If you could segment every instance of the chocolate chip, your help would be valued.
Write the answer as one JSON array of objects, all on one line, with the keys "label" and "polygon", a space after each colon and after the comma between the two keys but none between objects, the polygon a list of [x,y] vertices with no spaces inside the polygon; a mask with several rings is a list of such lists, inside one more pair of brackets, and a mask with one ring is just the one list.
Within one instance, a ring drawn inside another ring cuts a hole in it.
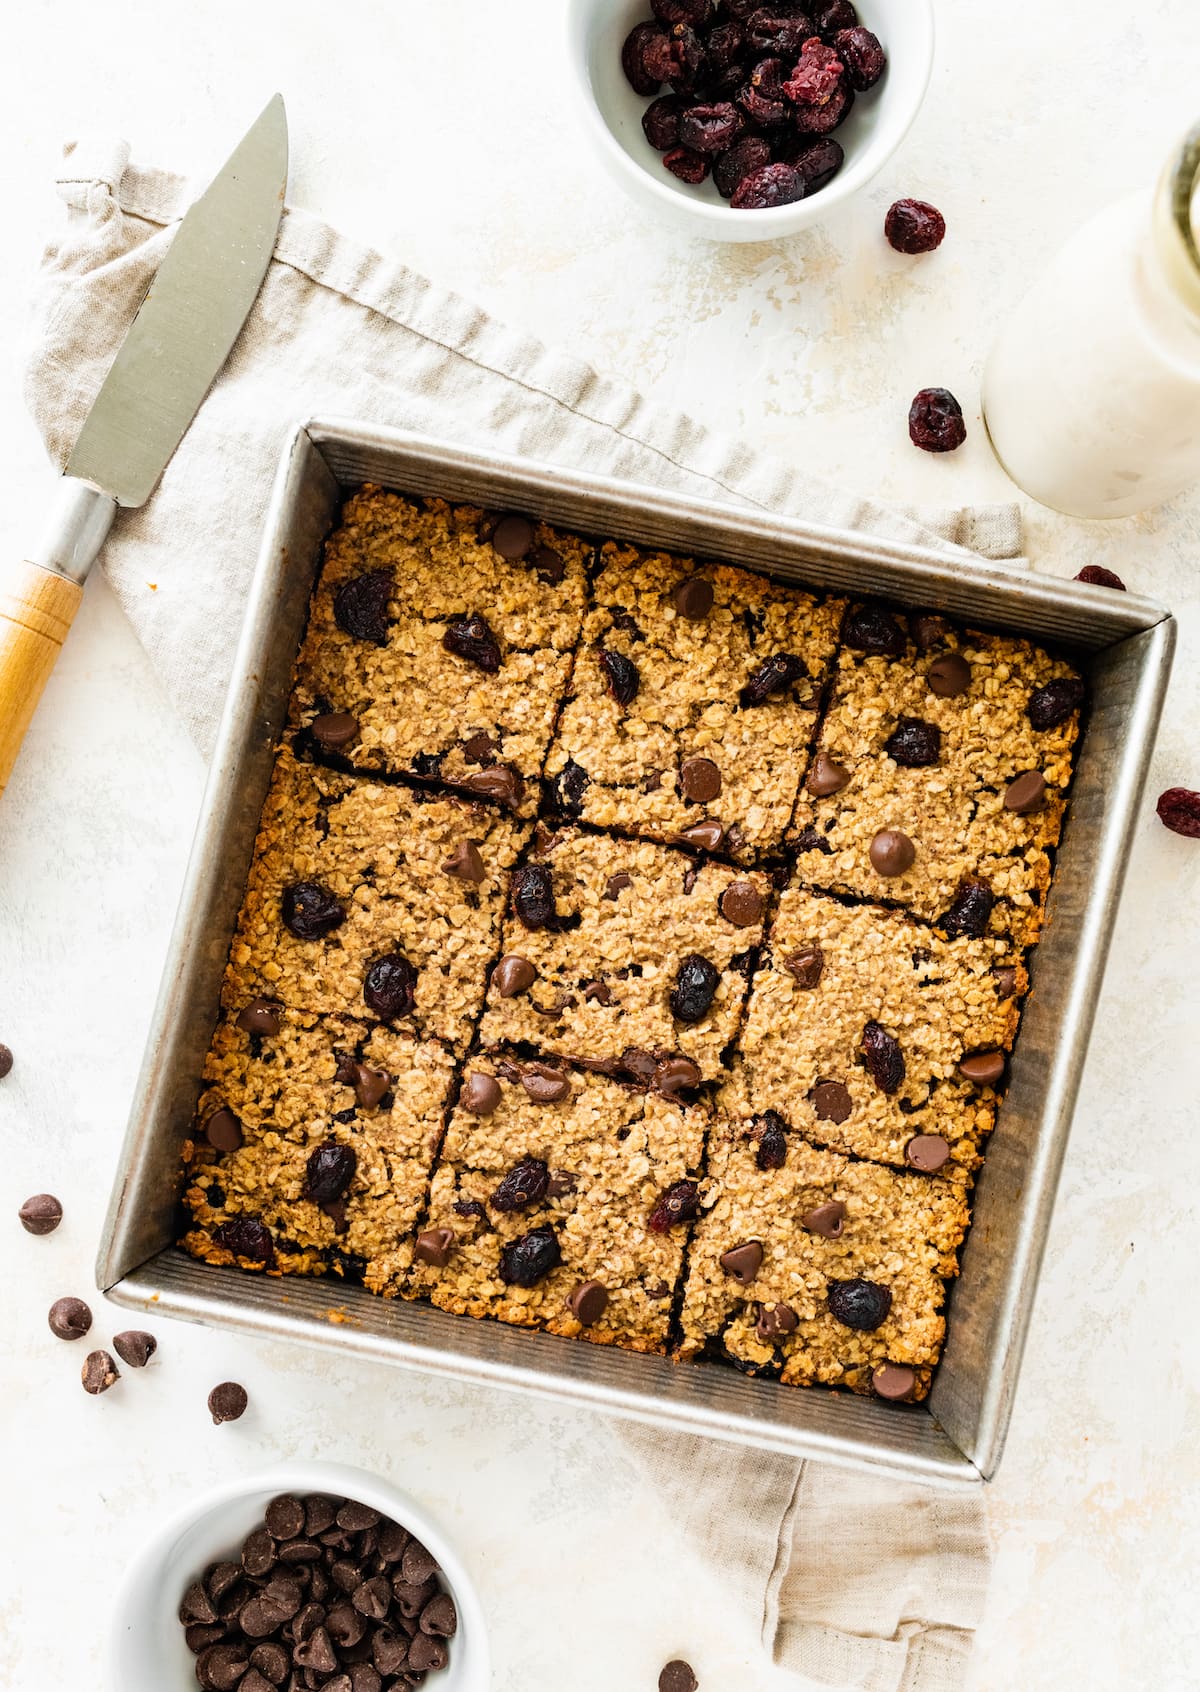
[{"label": "chocolate chip", "polygon": [[412,1538],[406,1548],[402,1560],[401,1571],[405,1582],[410,1586],[419,1586],[429,1581],[438,1571],[438,1564],[431,1552],[419,1540]]},{"label": "chocolate chip", "polygon": [[184,1638],[189,1650],[198,1656],[213,1645],[225,1641],[227,1632],[226,1626],[219,1621],[211,1625],[191,1624],[185,1628]]},{"label": "chocolate chip", "polygon": [[112,1344],[118,1356],[131,1368],[143,1368],[157,1350],[157,1342],[154,1336],[142,1330],[125,1330],[115,1335]]},{"label": "chocolate chip", "polygon": [[11,1072],[13,1065],[13,1053],[7,1045],[0,1043],[0,1079],[4,1079]]},{"label": "chocolate chip", "polygon": [[499,519],[491,536],[492,544],[501,557],[509,561],[518,561],[526,557],[534,543],[534,526],[528,518],[519,514],[506,514]]},{"label": "chocolate chip", "polygon": [[343,712],[321,714],[309,724],[311,735],[321,748],[328,751],[339,751],[353,741],[359,733],[359,724],[356,716]]},{"label": "chocolate chip", "polygon": [[251,1667],[249,1671],[238,1684],[238,1692],[275,1692],[275,1685],[255,1667]]},{"label": "chocolate chip", "polygon": [[1028,815],[1041,809],[1045,802],[1046,781],[1039,771],[1030,771],[1017,776],[1007,787],[1004,798],[1004,808],[1019,815]]},{"label": "chocolate chip", "polygon": [[508,764],[498,764],[489,768],[473,771],[462,780],[460,785],[471,792],[493,800],[513,810],[518,808],[524,796],[525,787],[524,780],[516,769]]},{"label": "chocolate chip", "polygon": [[442,1640],[419,1632],[413,1638],[409,1647],[407,1668],[410,1673],[423,1674],[429,1671],[437,1671],[444,1667],[449,1657],[448,1649]]},{"label": "chocolate chip", "polygon": [[196,1675],[201,1686],[211,1692],[233,1692],[250,1668],[247,1648],[244,1643],[216,1644],[203,1652],[197,1660]]},{"label": "chocolate chip", "polygon": [[537,978],[537,970],[531,962],[519,954],[507,954],[501,958],[496,966],[493,978],[501,998],[510,998],[526,991]]},{"label": "chocolate chip", "polygon": [[869,850],[870,861],[878,874],[886,878],[892,878],[904,874],[912,865],[915,859],[915,847],[911,839],[900,830],[886,829],[876,833],[871,842]]},{"label": "chocolate chip", "polygon": [[358,1103],[364,1109],[373,1109],[379,1105],[392,1087],[393,1079],[387,1070],[374,1068],[362,1063],[355,1063],[355,1073],[354,1088]]},{"label": "chocolate chip", "polygon": [[1017,972],[1014,966],[995,966],[992,972],[996,981],[996,990],[998,998],[1003,1001],[1013,997],[1016,993],[1017,981]]},{"label": "chocolate chip", "polygon": [[55,1301],[49,1310],[48,1319],[51,1332],[61,1340],[71,1341],[84,1337],[91,1328],[93,1319],[91,1310],[85,1302],[75,1297],[64,1297]]},{"label": "chocolate chip", "polygon": [[[366,1633],[366,1620],[348,1601],[332,1605],[326,1613],[325,1622],[326,1629],[337,1648],[356,1646]],[[331,1569],[335,1582],[341,1590],[353,1591],[358,1583],[358,1571],[354,1566],[343,1563],[335,1563]],[[339,1571],[343,1571],[344,1579],[339,1578]]]},{"label": "chocolate chip", "polygon": [[681,1659],[674,1659],[666,1664],[660,1673],[658,1683],[658,1692],[697,1692],[699,1682],[690,1664]]},{"label": "chocolate chip", "polygon": [[705,804],[716,798],[721,791],[722,784],[720,771],[717,765],[709,759],[701,757],[691,757],[682,763],[679,774],[679,787],[682,797],[693,802]]},{"label": "chocolate chip", "polygon": [[376,1576],[359,1585],[351,1595],[352,1607],[370,1620],[382,1620],[386,1615],[390,1606],[391,1596],[389,1583],[383,1576]]},{"label": "chocolate chip", "polygon": [[[420,1614],[420,1632],[442,1638],[452,1638],[457,1630],[458,1620],[455,1602],[449,1593],[439,1592],[425,1607]],[[598,1287],[599,1283],[592,1282],[584,1284],[591,1287]],[[583,1316],[577,1312],[578,1319],[588,1325]],[[589,1319],[594,1322],[602,1310]]]},{"label": "chocolate chip", "polygon": [[274,1641],[266,1641],[254,1647],[250,1655],[251,1665],[274,1687],[282,1686],[290,1667],[290,1656],[279,1643]]},{"label": "chocolate chip", "polygon": [[714,602],[714,594],[711,582],[700,576],[691,576],[677,583],[672,596],[674,607],[680,615],[691,621],[701,621],[707,618]]},{"label": "chocolate chip", "polygon": [[763,895],[753,883],[746,881],[737,881],[727,886],[720,896],[718,907],[721,915],[736,928],[754,927],[761,919],[764,903]]},{"label": "chocolate chip", "polygon": [[926,654],[944,643],[948,634],[948,626],[944,618],[934,613],[919,613],[910,615],[909,624],[912,638],[919,652]]},{"label": "chocolate chip", "polygon": [[629,1047],[624,1050],[621,1057],[621,1067],[636,1080],[648,1083],[652,1081],[657,1067],[657,1060],[653,1054],[640,1048]]},{"label": "chocolate chip", "polygon": [[576,1191],[578,1184],[578,1177],[570,1171],[558,1169],[550,1172],[546,1189],[546,1197],[552,1200],[568,1196]]},{"label": "chocolate chip", "polygon": [[399,952],[383,955],[370,965],[364,980],[363,995],[366,1004],[381,1020],[389,1022],[412,1013],[415,1004],[416,968]]},{"label": "chocolate chip", "polygon": [[561,583],[566,573],[566,566],[560,554],[548,545],[540,545],[535,548],[528,558],[529,565],[533,568],[538,579],[545,585],[555,586]]},{"label": "chocolate chip", "polygon": [[570,1096],[570,1082],[566,1075],[548,1065],[530,1062],[521,1069],[521,1083],[529,1097],[536,1103],[557,1103]]},{"label": "chocolate chip", "polygon": [[502,1095],[500,1086],[494,1077],[482,1072],[472,1071],[465,1078],[460,1096],[460,1103],[464,1109],[478,1116],[491,1116],[499,1105]]},{"label": "chocolate chip", "polygon": [[999,1082],[1004,1075],[1006,1061],[1004,1053],[998,1050],[989,1050],[967,1056],[961,1060],[958,1066],[959,1072],[963,1077],[974,1084],[992,1086]]},{"label": "chocolate chip", "polygon": [[813,1087],[810,1097],[816,1116],[821,1120],[827,1120],[839,1124],[847,1120],[853,1110],[853,1102],[850,1093],[843,1083],[833,1081],[820,1081]]},{"label": "chocolate chip", "polygon": [[268,998],[258,997],[247,1004],[237,1017],[237,1027],[243,1031],[256,1036],[272,1037],[278,1034],[282,1021],[282,1006]]},{"label": "chocolate chip", "polygon": [[424,1231],[418,1237],[414,1245],[413,1254],[417,1261],[436,1268],[444,1268],[448,1264],[456,1243],[456,1236],[449,1227],[440,1227]]},{"label": "chocolate chip", "polygon": [[889,1288],[865,1279],[857,1278],[843,1281],[833,1280],[828,1283],[827,1298],[829,1308],[834,1317],[846,1326],[861,1332],[875,1331],[886,1319],[892,1305],[892,1294]]},{"label": "chocolate chip", "polygon": [[810,793],[818,797],[830,796],[842,790],[851,781],[851,771],[823,752],[818,752],[814,757],[805,780],[805,786]]},{"label": "chocolate chip", "polygon": [[113,1357],[106,1350],[96,1350],[88,1354],[81,1371],[81,1379],[85,1391],[92,1395],[98,1395],[109,1389],[119,1379],[119,1371]]},{"label": "chocolate chip", "polygon": [[242,1566],[247,1575],[254,1577],[264,1576],[274,1567],[276,1560],[276,1550],[274,1540],[265,1527],[252,1531],[243,1543],[241,1558]]},{"label": "chocolate chip", "polygon": [[668,1283],[659,1279],[646,1282],[643,1289],[646,1297],[654,1301],[661,1301],[670,1297],[672,1290]]},{"label": "chocolate chip", "polygon": [[209,1116],[204,1125],[205,1138],[213,1149],[225,1153],[230,1153],[242,1147],[244,1137],[241,1123],[235,1114],[226,1107],[222,1107]]},{"label": "chocolate chip", "polygon": [[872,1373],[871,1384],[875,1393],[882,1398],[895,1401],[910,1399],[916,1386],[916,1375],[914,1370],[906,1365],[886,1362],[877,1366]]},{"label": "chocolate chip", "polygon": [[1085,691],[1082,682],[1075,678],[1061,678],[1052,681],[1033,691],[1027,703],[1027,714],[1032,727],[1039,731],[1045,731],[1062,725],[1082,704]]},{"label": "chocolate chip", "polygon": [[567,1297],[567,1305],[575,1319],[585,1328],[595,1324],[605,1312],[609,1301],[609,1293],[602,1283],[596,1280],[587,1280],[577,1285]]},{"label": "chocolate chip", "polygon": [[285,887],[281,899],[281,917],[284,924],[296,937],[308,941],[324,938],[342,925],[346,919],[347,911],[330,890],[315,882],[298,882]]},{"label": "chocolate chip", "polygon": [[645,772],[641,785],[642,792],[648,795],[660,790],[665,770],[652,768]]},{"label": "chocolate chip", "polygon": [[821,978],[825,961],[822,949],[816,945],[808,945],[789,955],[784,959],[784,967],[792,976],[799,990],[810,991],[817,987]]},{"label": "chocolate chip", "polygon": [[442,864],[442,868],[445,873],[457,879],[476,884],[482,882],[485,877],[485,868],[477,846],[473,841],[460,841],[455,846],[450,855]]},{"label": "chocolate chip", "polygon": [[63,1215],[62,1205],[57,1198],[49,1194],[38,1194],[29,1198],[21,1205],[18,1213],[21,1224],[28,1233],[37,1236],[49,1235],[60,1225]]},{"label": "chocolate chip", "polygon": [[762,1264],[764,1253],[762,1243],[754,1239],[732,1248],[720,1256],[719,1263],[725,1273],[742,1285],[748,1285],[755,1277]]},{"label": "chocolate chip", "polygon": [[622,891],[632,885],[632,876],[626,872],[617,872],[608,879],[602,898],[607,901],[615,902]]},{"label": "chocolate chip", "polygon": [[[374,1631],[371,1643],[373,1666],[377,1674],[395,1674],[402,1670],[408,1660],[409,1646],[408,1635],[388,1626],[381,1626]],[[399,1685],[405,1682],[395,1682]]]},{"label": "chocolate chip", "polygon": [[[211,1595],[200,1581],[194,1581],[186,1589],[178,1611],[178,1618],[184,1625],[201,1624],[212,1624],[219,1620],[218,1612],[214,1607]],[[235,1568],[235,1577],[240,1572]]]},{"label": "chocolate chip", "polygon": [[759,1304],[755,1329],[756,1335],[762,1342],[771,1344],[798,1328],[798,1318],[792,1308],[785,1303]]},{"label": "chocolate chip", "polygon": [[244,1387],[234,1382],[224,1382],[219,1384],[209,1393],[207,1403],[215,1425],[237,1420],[244,1414],[248,1404],[248,1396]]},{"label": "chocolate chip", "polygon": [[494,757],[498,747],[487,732],[481,731],[470,736],[461,742],[463,755],[466,760],[477,764],[486,765],[494,761]]},{"label": "chocolate chip", "polygon": [[945,698],[959,697],[969,689],[972,679],[971,665],[957,653],[946,653],[933,660],[925,674],[929,689],[935,696]]},{"label": "chocolate chip", "polygon": [[222,1562],[212,1566],[206,1577],[206,1582],[210,1596],[215,1601],[221,1599],[237,1585],[241,1578],[240,1564],[231,1562]]},{"label": "chocolate chip", "polygon": [[305,1531],[305,1508],[298,1499],[289,1495],[280,1495],[269,1503],[265,1512],[265,1522],[267,1529],[276,1540],[287,1540],[299,1537]]},{"label": "chocolate chip", "polygon": [[689,1058],[676,1054],[659,1060],[654,1069],[652,1084],[654,1091],[668,1098],[676,1097],[679,1093],[698,1087],[701,1081],[701,1072],[698,1065]]},{"label": "chocolate chip", "polygon": [[809,1232],[828,1239],[840,1238],[843,1230],[846,1207],[843,1201],[825,1201],[802,1216],[801,1225]]},{"label": "chocolate chip", "polygon": [[298,1667],[314,1669],[318,1674],[327,1675],[338,1668],[338,1660],[328,1633],[322,1624],[315,1628],[310,1635],[293,1648],[293,1661]]},{"label": "chocolate chip", "polygon": [[910,1140],[905,1147],[906,1160],[913,1168],[925,1173],[933,1173],[943,1167],[950,1157],[950,1145],[941,1135],[919,1135]]},{"label": "chocolate chip", "polygon": [[304,1196],[319,1205],[327,1205],[342,1197],[350,1186],[357,1169],[357,1156],[353,1148],[336,1141],[329,1141],[314,1149],[307,1159]]},{"label": "chocolate chip", "polygon": [[715,851],[720,847],[725,833],[724,826],[718,819],[702,819],[681,831],[678,838],[681,843],[706,851]]}]

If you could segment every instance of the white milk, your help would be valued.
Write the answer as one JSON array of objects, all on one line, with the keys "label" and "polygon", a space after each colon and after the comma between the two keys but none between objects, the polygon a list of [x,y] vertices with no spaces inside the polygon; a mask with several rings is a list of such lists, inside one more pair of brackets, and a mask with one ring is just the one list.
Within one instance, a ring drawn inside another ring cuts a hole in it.
[{"label": "white milk", "polygon": [[[996,452],[1012,478],[1035,499],[1064,512],[1090,518],[1122,517],[1161,504],[1200,478],[1200,272],[1188,223],[1196,156],[1187,146],[1156,198],[1139,194],[1102,212],[1069,241],[1002,330],[985,369],[983,396],[985,418]],[[1180,223],[1173,213],[1183,160],[1190,161]]]}]

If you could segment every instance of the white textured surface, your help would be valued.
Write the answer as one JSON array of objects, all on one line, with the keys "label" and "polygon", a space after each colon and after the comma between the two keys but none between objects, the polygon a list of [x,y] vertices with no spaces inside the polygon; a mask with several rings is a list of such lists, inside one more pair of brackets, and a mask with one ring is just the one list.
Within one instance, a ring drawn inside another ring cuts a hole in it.
[{"label": "white textured surface", "polygon": [[[547,337],[850,485],[910,501],[1006,498],[972,407],[992,323],[1063,233],[1104,201],[1148,179],[1195,110],[1200,13],[1178,0],[940,1],[940,54],[928,105],[907,145],[864,199],[786,248],[712,249],[656,230],[595,168],[555,90],[556,0],[317,3],[313,0],[207,0],[183,10],[144,0],[25,0],[8,26],[2,180],[7,232],[0,290],[6,347],[0,411],[6,490],[0,540],[16,553],[35,527],[46,471],[18,398],[17,326],[27,272],[56,213],[49,185],[60,139],[77,131],[126,132],[141,158],[207,171],[276,86],[287,96],[294,140],[292,197]],[[97,580],[0,811],[0,1032],[18,1058],[0,1093],[0,1254],[7,1296],[0,1431],[21,1544],[0,1550],[0,1686],[33,1691],[93,1682],[112,1585],[148,1522],[191,1488],[284,1454],[326,1455],[379,1468],[429,1502],[473,1564],[490,1614],[500,1692],[651,1692],[665,1656],[687,1653],[706,1692],[783,1692],[757,1651],[756,1624],[712,1592],[600,1422],[374,1367],[349,1369],[287,1349],[161,1323],[159,1359],[95,1402],[76,1383],[82,1350],[51,1339],[43,1315],[54,1296],[90,1290],[93,1248],[201,791],[202,769]],[[973,1692],[1176,1692],[1200,1684],[1197,1282],[1197,929],[1200,847],[1165,833],[1145,807],[1058,1208],[1008,1455],[991,1497],[998,1562],[990,1613],[977,1655]],[[1029,547],[1037,567],[1065,575],[1098,561],[1170,604],[1182,619],[1181,651],[1150,787],[1200,784],[1200,495],[1105,530],[1030,510]],[[956,389],[974,426],[966,449],[945,462],[914,453],[903,428],[911,392],[933,382]],[[893,256],[879,237],[883,208],[901,192],[933,199],[952,228],[942,253],[918,262]],[[229,1375],[246,1381],[254,1407],[241,1425],[212,1429],[203,1406],[208,1387]],[[23,1196],[57,1190],[68,1219],[51,1239],[27,1239],[12,1215]],[[98,1304],[97,1341],[124,1322]]]}]

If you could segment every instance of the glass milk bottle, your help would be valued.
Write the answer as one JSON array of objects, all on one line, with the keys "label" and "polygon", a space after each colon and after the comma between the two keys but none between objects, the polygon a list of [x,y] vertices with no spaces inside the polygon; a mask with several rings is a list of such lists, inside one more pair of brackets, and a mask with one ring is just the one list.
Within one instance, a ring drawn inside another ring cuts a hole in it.
[{"label": "glass milk bottle", "polygon": [[1184,142],[1153,195],[1140,193],[1101,212],[1069,241],[1003,327],[986,365],[983,393],[984,417],[995,449],[1008,474],[1032,497],[1061,511],[1090,519],[1123,517],[1163,503],[1200,478],[1200,126]]}]

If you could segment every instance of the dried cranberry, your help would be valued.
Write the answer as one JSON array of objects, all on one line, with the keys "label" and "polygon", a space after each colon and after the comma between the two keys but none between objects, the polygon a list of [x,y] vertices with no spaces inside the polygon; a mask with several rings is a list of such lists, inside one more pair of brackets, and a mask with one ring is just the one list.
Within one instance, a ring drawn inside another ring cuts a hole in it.
[{"label": "dried cranberry", "polygon": [[893,1302],[890,1289],[865,1279],[852,1279],[844,1281],[829,1281],[827,1289],[827,1300],[830,1311],[837,1320],[855,1330],[865,1332],[874,1331],[886,1320]]},{"label": "dried cranberry", "polygon": [[502,662],[500,647],[485,617],[479,613],[472,613],[450,624],[443,637],[443,646],[449,652],[473,664],[485,673],[496,674]]},{"label": "dried cranberry", "polygon": [[804,137],[787,161],[806,179],[808,196],[816,193],[829,183],[842,167],[845,155],[842,146],[833,138],[820,138],[813,140]]},{"label": "dried cranberry", "polygon": [[386,645],[388,629],[387,611],[393,584],[391,572],[384,570],[374,570],[347,581],[336,590],[333,602],[334,620],[342,630],[354,638],[382,646]]},{"label": "dried cranberry", "polygon": [[1156,804],[1156,813],[1164,825],[1173,832],[1185,837],[1200,839],[1200,792],[1178,787],[1163,791]]},{"label": "dried cranberry", "polygon": [[739,138],[745,127],[744,119],[734,106],[727,102],[705,105],[698,105],[685,110],[680,121],[680,142],[685,147],[702,154],[711,155],[724,151]]},{"label": "dried cranberry", "polygon": [[626,656],[616,651],[600,650],[598,661],[607,681],[609,691],[616,702],[622,705],[628,705],[637,697],[640,684],[640,675],[636,664]]},{"label": "dried cranberry", "polygon": [[856,91],[865,92],[879,81],[886,67],[887,61],[883,47],[872,31],[860,25],[837,32],[833,43],[844,65],[847,78]]},{"label": "dried cranberry", "polygon": [[494,1209],[503,1212],[512,1212],[538,1202],[545,1196],[549,1180],[549,1172],[546,1163],[539,1159],[529,1158],[515,1165],[502,1180],[494,1192],[490,1201]]},{"label": "dried cranberry", "polygon": [[586,770],[572,759],[568,759],[560,772],[546,783],[546,806],[553,815],[564,817],[576,817],[582,812],[584,795],[589,779]]},{"label": "dried cranberry", "polygon": [[795,680],[808,679],[808,667],[800,657],[789,653],[777,653],[765,660],[753,673],[748,681],[739,692],[739,701],[743,707],[757,707],[766,703],[771,696],[789,687]]},{"label": "dried cranberry", "polygon": [[941,731],[937,725],[915,718],[903,716],[898,721],[895,729],[884,744],[884,750],[896,763],[909,768],[929,767],[938,763],[941,747]]},{"label": "dried cranberry", "polygon": [[966,432],[961,407],[953,394],[942,388],[928,388],[920,391],[913,400],[909,414],[909,434],[913,444],[923,450],[935,453],[943,453],[955,450],[965,442]]},{"label": "dried cranberry", "polygon": [[801,53],[805,43],[815,34],[813,21],[802,13],[784,16],[776,15],[770,7],[762,7],[751,14],[746,24],[749,44],[759,52],[769,52],[794,58]]},{"label": "dried cranberry", "polygon": [[1104,567],[1094,565],[1084,567],[1073,580],[1093,585],[1098,585],[1121,591],[1126,591],[1125,585],[1119,576]]},{"label": "dried cranberry", "polygon": [[264,1224],[255,1217],[239,1217],[218,1225],[213,1231],[213,1241],[236,1256],[266,1265],[272,1264],[274,1260],[274,1244],[272,1236]]},{"label": "dried cranberry", "polygon": [[534,1286],[563,1261],[557,1237],[552,1227],[543,1224],[502,1247],[499,1266],[500,1279],[506,1284],[528,1288]]},{"label": "dried cranberry", "polygon": [[927,253],[939,247],[946,233],[946,225],[941,213],[931,204],[907,197],[892,204],[885,217],[885,237],[896,251],[911,255]]},{"label": "dried cranberry", "polygon": [[1082,703],[1085,691],[1082,682],[1075,678],[1058,678],[1043,685],[1031,694],[1026,707],[1028,717],[1033,729],[1045,731],[1062,725]]},{"label": "dried cranberry", "polygon": [[317,940],[336,930],[346,919],[346,910],[340,902],[327,888],[316,882],[297,882],[284,889],[281,900],[281,913],[284,924],[293,934],[304,940]]},{"label": "dried cranberry", "polygon": [[896,1093],[905,1078],[906,1068],[902,1051],[896,1039],[876,1021],[872,1020],[865,1025],[862,1040],[862,1051],[865,1063],[879,1090],[889,1095]]},{"label": "dried cranberry", "polygon": [[709,1011],[720,981],[720,973],[710,960],[697,953],[690,953],[680,963],[675,985],[670,995],[670,1005],[673,1016],[679,1021],[691,1025],[700,1022]]},{"label": "dried cranberry", "polygon": [[357,1156],[352,1148],[338,1142],[328,1142],[315,1149],[308,1157],[305,1190],[306,1197],[320,1205],[328,1204],[342,1197],[349,1187],[357,1169]]},{"label": "dried cranberry", "polygon": [[651,0],[651,9],[658,20],[669,27],[681,24],[697,26],[703,23],[713,8],[713,0]]},{"label": "dried cranberry", "polygon": [[531,864],[518,869],[513,875],[511,900],[513,912],[527,930],[556,929],[558,918],[555,903],[551,868],[545,865]]},{"label": "dried cranberry", "polygon": [[776,163],[764,166],[750,173],[742,179],[731,198],[731,206],[736,209],[767,209],[787,205],[803,199],[809,190],[806,178],[791,165]]},{"label": "dried cranberry", "polygon": [[759,1141],[756,1156],[756,1162],[759,1169],[764,1171],[782,1168],[786,1164],[787,1150],[786,1124],[778,1112],[769,1110],[754,1119],[754,1125],[759,1131]]},{"label": "dried cranberry", "polygon": [[745,42],[745,31],[739,23],[731,20],[714,27],[707,36],[706,49],[710,67],[718,73],[730,70],[737,70],[736,82],[741,80],[740,69],[737,62]]},{"label": "dried cranberry", "polygon": [[678,146],[665,153],[662,161],[666,169],[681,180],[692,185],[697,185],[705,180],[710,171],[710,160],[704,155],[695,152],[685,146]]},{"label": "dried cranberry", "polygon": [[805,41],[797,64],[791,76],[784,85],[784,92],[795,104],[803,106],[823,106],[831,100],[842,84],[844,66],[837,52],[814,37]]},{"label": "dried cranberry", "polygon": [[985,883],[973,880],[964,882],[957,891],[951,905],[941,919],[941,926],[949,938],[981,938],[986,932],[996,897]]},{"label": "dried cranberry", "polygon": [[699,1210],[699,1189],[694,1181],[682,1180],[669,1187],[660,1197],[648,1220],[648,1225],[652,1232],[662,1233],[674,1226],[695,1219]]},{"label": "dried cranberry", "polygon": [[905,635],[895,616],[884,607],[873,603],[866,603],[852,609],[844,620],[843,637],[846,644],[869,655],[896,658],[903,656],[906,650]]},{"label": "dried cranberry", "polygon": [[680,132],[680,118],[683,108],[682,103],[677,97],[669,95],[657,98],[646,108],[641,120],[644,133],[652,146],[660,152],[664,152],[678,145]]},{"label": "dried cranberry", "polygon": [[401,953],[392,953],[375,960],[367,971],[364,983],[364,999],[367,1005],[381,1020],[388,1021],[410,1014],[414,1007],[417,971]]},{"label": "dried cranberry", "polygon": [[832,0],[829,4],[818,6],[816,12],[817,33],[826,37],[832,37],[842,30],[855,28],[859,21],[855,6],[848,0]]},{"label": "dried cranberry", "polygon": [[797,130],[806,135],[826,135],[841,125],[848,117],[853,106],[855,96],[848,84],[842,84],[824,105],[801,106],[795,107],[793,121]]},{"label": "dried cranberry", "polygon": [[726,199],[730,198],[740,183],[747,175],[771,162],[771,149],[766,141],[758,137],[745,136],[713,163],[713,181],[719,193]]},{"label": "dried cranberry", "polygon": [[[654,24],[644,22],[635,26],[626,39],[621,49],[621,61],[625,76],[636,93],[643,96],[649,96],[657,93],[662,82],[667,79],[666,74],[654,74],[647,62],[647,49],[652,42],[666,44],[669,53],[669,43],[663,31]],[[660,61],[657,68],[662,69]]]}]

